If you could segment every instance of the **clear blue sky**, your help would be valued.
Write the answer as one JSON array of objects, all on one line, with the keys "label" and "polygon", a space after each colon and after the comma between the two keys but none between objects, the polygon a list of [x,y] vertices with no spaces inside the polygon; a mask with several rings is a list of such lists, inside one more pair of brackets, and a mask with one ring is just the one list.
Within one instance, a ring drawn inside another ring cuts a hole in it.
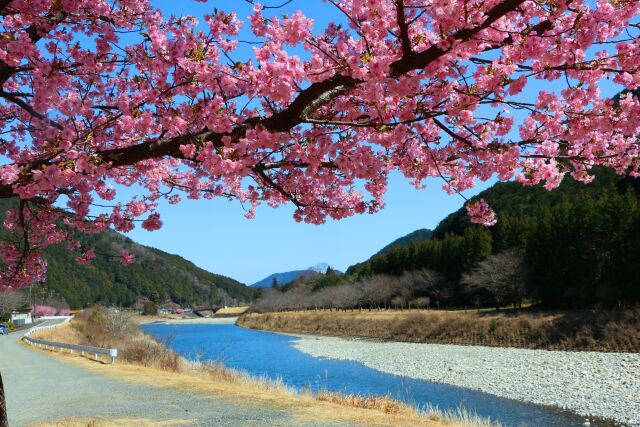
[{"label": "clear blue sky", "polygon": [[[183,256],[203,268],[213,272],[226,275],[248,284],[255,282],[272,273],[304,268],[320,262],[326,262],[343,271],[350,265],[364,260],[395,239],[420,228],[434,228],[440,220],[463,205],[464,200],[459,196],[449,196],[441,189],[442,181],[429,180],[427,190],[417,190],[399,175],[394,175],[390,182],[386,209],[376,215],[362,215],[339,221],[331,221],[319,226],[294,222],[291,206],[275,209],[264,206],[259,208],[255,219],[247,220],[239,202],[230,202],[225,200],[199,201],[186,200],[175,206],[161,205],[160,210],[165,226],[159,231],[151,233],[139,228],[127,235],[138,242]],[[190,14],[198,17],[205,13],[212,13],[214,7],[228,11],[235,10],[243,20],[251,11],[251,6],[241,0],[213,0],[206,4],[193,1],[155,0],[154,4],[159,6],[166,14]],[[277,13],[289,13],[299,8],[316,20],[316,30],[323,29],[330,20],[343,20],[332,7],[320,0],[294,0],[290,6]],[[548,82],[541,82],[521,95],[531,100],[538,88],[546,85],[549,91]],[[470,196],[488,187],[488,183],[481,183],[473,192],[464,194]],[[613,95],[617,90],[611,87],[606,91]],[[272,5],[284,1],[262,1]]]}]

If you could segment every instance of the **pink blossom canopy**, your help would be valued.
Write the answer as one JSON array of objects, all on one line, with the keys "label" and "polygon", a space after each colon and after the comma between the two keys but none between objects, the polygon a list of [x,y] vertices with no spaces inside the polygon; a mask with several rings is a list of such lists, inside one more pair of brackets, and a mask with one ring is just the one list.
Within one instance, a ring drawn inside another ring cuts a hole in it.
[{"label": "pink blossom canopy", "polygon": [[[398,171],[420,188],[428,177],[442,177],[446,191],[456,194],[492,177],[555,188],[567,173],[588,183],[590,168],[600,164],[623,174],[638,175],[639,99],[631,93],[640,85],[639,0],[327,0],[335,10],[336,22],[320,29],[301,11],[286,15],[256,3],[249,17],[214,9],[199,22],[193,16],[165,16],[148,0],[0,0],[0,156],[0,198],[16,200],[16,208],[7,215],[4,225],[11,235],[1,246],[0,288],[24,286],[44,278],[47,263],[39,256],[45,246],[66,241],[82,262],[90,262],[96,253],[71,241],[69,230],[98,232],[109,226],[129,232],[139,220],[146,230],[158,230],[163,224],[156,210],[158,201],[222,197],[236,199],[250,207],[249,218],[258,204],[295,204],[295,220],[317,223],[381,209],[389,172]],[[473,218],[487,225],[495,220],[489,207],[479,201],[468,208]],[[615,101],[601,94],[602,82],[609,80],[624,93]],[[129,201],[116,196],[122,187],[133,187],[138,195]],[[237,54],[241,42],[253,43],[251,58]],[[134,261],[129,252],[120,255],[123,265]]]}]

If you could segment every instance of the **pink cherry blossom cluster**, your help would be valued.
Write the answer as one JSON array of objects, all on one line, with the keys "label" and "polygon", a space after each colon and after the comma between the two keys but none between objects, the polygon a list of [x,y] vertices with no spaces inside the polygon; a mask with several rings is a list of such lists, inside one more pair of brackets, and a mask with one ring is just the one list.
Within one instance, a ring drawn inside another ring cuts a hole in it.
[{"label": "pink cherry blossom cluster", "polygon": [[58,309],[54,307],[43,305],[34,305],[32,309],[32,313],[34,317],[54,316],[58,313]]},{"label": "pink cherry blossom cluster", "polygon": [[[640,2],[636,0],[430,0],[330,0],[337,18],[323,29],[301,10],[286,14],[256,3],[248,17],[212,7],[205,17],[164,16],[151,0],[16,0],[0,3],[0,197],[16,200],[16,207],[3,222],[10,235],[1,245],[0,289],[21,287],[44,279],[47,263],[39,256],[48,245],[65,242],[81,264],[91,262],[96,253],[72,240],[73,232],[97,233],[108,227],[127,233],[139,223],[148,231],[161,228],[158,201],[223,197],[242,201],[250,218],[261,203],[274,207],[293,202],[296,220],[314,223],[382,210],[389,172],[399,171],[420,189],[428,178],[442,179],[445,190],[455,194],[493,177],[556,188],[567,174],[588,183],[593,166],[607,166],[622,174],[639,175],[640,101],[634,91],[640,87]],[[473,220],[489,225],[496,220],[484,202],[468,205]],[[610,80],[625,92],[615,100],[601,94],[601,82]],[[129,186],[137,196],[127,201],[120,190]],[[254,48],[249,58],[240,48],[246,41]],[[130,264],[134,256],[122,252],[121,263]]]},{"label": "pink cherry blossom cluster", "polygon": [[471,222],[483,225],[489,227],[495,225],[497,221],[495,212],[489,206],[484,199],[479,199],[479,200],[467,203],[466,207],[467,213],[471,221]]},{"label": "pink cherry blossom cluster", "polygon": [[129,265],[135,262],[135,256],[128,251],[124,249],[121,253],[120,258],[120,263],[123,265]]}]

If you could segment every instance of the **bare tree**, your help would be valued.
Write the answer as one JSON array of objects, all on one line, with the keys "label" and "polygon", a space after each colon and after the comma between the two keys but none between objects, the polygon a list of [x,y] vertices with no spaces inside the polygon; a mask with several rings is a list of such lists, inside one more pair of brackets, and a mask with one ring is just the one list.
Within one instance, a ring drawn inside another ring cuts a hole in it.
[{"label": "bare tree", "polygon": [[[411,305],[417,306],[428,306],[428,297],[441,281],[442,277],[439,273],[428,269],[419,269],[421,270],[406,271],[398,280],[399,289],[396,298],[403,297],[408,307],[411,308]],[[425,298],[427,298],[425,305]],[[416,305],[416,299],[418,304]]]},{"label": "bare tree", "polygon": [[381,275],[377,275],[369,278],[363,287],[365,293],[364,300],[370,307],[385,308],[389,306],[393,297],[394,297],[395,291],[398,285],[398,279],[391,276]]},{"label": "bare tree", "polygon": [[7,318],[11,312],[21,305],[24,301],[24,295],[17,291],[5,291],[0,293],[0,320]]},{"label": "bare tree", "polygon": [[480,262],[470,272],[463,275],[461,283],[466,286],[466,290],[471,293],[481,291],[486,291],[493,297],[497,308],[504,304],[512,304],[514,308],[521,306],[525,291],[524,279],[525,274],[524,269],[524,255],[522,250],[513,248],[491,256]]},{"label": "bare tree", "polygon": [[262,289],[262,295],[253,304],[253,309],[259,311],[273,311],[303,309],[349,309],[366,307],[375,308],[403,308],[410,307],[410,301],[414,301],[416,297],[423,297],[435,287],[440,279],[438,274],[429,270],[420,270],[406,273],[400,277],[381,275],[372,276],[363,281],[355,282],[344,282],[331,286],[325,286],[318,289],[314,286],[314,282],[301,282],[289,288],[285,293],[270,288]]}]

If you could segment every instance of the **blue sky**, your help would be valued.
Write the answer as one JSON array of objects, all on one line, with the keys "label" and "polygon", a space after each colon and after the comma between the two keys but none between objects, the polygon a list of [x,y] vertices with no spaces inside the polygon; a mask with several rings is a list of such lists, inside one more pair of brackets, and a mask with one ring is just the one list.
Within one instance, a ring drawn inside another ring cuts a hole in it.
[{"label": "blue sky", "polygon": [[[362,215],[339,221],[330,221],[320,226],[294,222],[291,206],[273,209],[263,205],[258,209],[256,219],[245,219],[243,209],[239,202],[222,200],[198,201],[186,200],[175,206],[161,205],[159,209],[165,225],[160,231],[151,233],[138,228],[127,235],[138,242],[180,255],[210,271],[229,276],[248,284],[255,282],[272,273],[308,267],[319,262],[326,262],[343,271],[350,265],[364,260],[394,239],[420,228],[433,228],[448,214],[462,207],[464,201],[459,195],[449,196],[441,188],[443,182],[435,179],[429,180],[426,190],[417,190],[398,174],[393,174],[390,181],[386,209],[374,215]],[[205,13],[213,13],[213,7],[229,11],[235,10],[242,20],[251,12],[251,5],[241,0],[214,0],[207,3],[198,3],[194,1],[154,0],[155,4],[166,14],[188,14],[200,17]],[[290,13],[301,8],[307,16],[314,18],[316,31],[320,31],[332,20],[343,20],[333,7],[320,0],[294,0],[291,4],[276,13]],[[549,91],[548,82],[535,82],[520,96],[530,101],[542,87]],[[472,191],[464,194],[468,197],[488,187],[491,183],[481,183]],[[247,60],[238,56],[250,54],[249,46],[245,45],[234,59]],[[609,84],[607,95],[615,94],[618,90]],[[268,5],[280,4],[285,1],[262,1]],[[557,89],[561,89],[564,85],[558,84]]]}]

